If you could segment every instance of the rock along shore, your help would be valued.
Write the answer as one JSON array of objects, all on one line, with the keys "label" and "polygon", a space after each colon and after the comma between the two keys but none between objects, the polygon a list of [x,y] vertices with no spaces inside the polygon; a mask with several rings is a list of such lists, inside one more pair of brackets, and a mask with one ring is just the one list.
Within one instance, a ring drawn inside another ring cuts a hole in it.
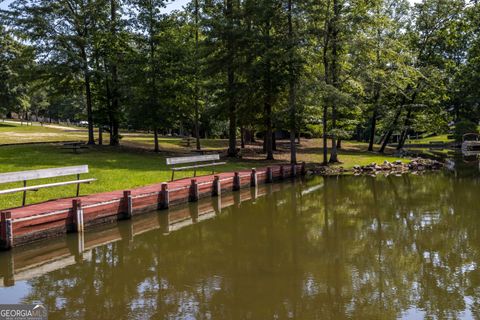
[{"label": "rock along shore", "polygon": [[351,169],[345,169],[341,166],[337,167],[319,166],[313,168],[309,170],[310,174],[321,175],[325,176],[347,174],[353,173],[355,175],[365,175],[376,176],[381,174],[384,175],[400,175],[409,173],[412,174],[421,174],[428,171],[440,170],[444,165],[443,163],[436,160],[419,158],[415,158],[408,162],[403,162],[400,160],[390,162],[386,160],[381,164],[373,163],[364,166],[356,165]]}]

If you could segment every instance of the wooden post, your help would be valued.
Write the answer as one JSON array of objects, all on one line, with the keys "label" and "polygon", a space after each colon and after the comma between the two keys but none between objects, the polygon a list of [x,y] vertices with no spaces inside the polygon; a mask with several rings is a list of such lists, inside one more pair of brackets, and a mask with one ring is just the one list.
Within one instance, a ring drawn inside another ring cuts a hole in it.
[{"label": "wooden post", "polygon": [[236,191],[240,190],[240,177],[238,172],[236,172],[234,173],[233,182],[233,191]]},{"label": "wooden post", "polygon": [[190,202],[194,202],[198,201],[199,197],[199,193],[197,180],[192,178],[189,193],[189,200]]},{"label": "wooden post", "polygon": [[220,177],[218,176],[214,176],[214,179],[212,185],[212,196],[215,197],[220,197],[221,195],[221,186]]},{"label": "wooden post", "polygon": [[[27,192],[25,189],[23,192],[22,206],[25,206],[26,204],[26,200]],[[23,184],[24,188],[28,187],[27,186],[27,181],[25,180],[24,179]]]},{"label": "wooden post", "polygon": [[273,181],[273,174],[272,169],[271,167],[267,167],[266,175],[267,175],[266,179],[266,183],[272,183]]},{"label": "wooden post", "polygon": [[[78,182],[76,192],[76,197],[79,197],[80,191],[80,185]],[[77,174],[77,180],[80,180],[80,174]]]},{"label": "wooden post", "polygon": [[160,209],[165,209],[169,208],[169,195],[168,184],[166,183],[162,183],[161,188],[161,200],[159,206]]},{"label": "wooden post", "polygon": [[251,177],[251,184],[250,182],[251,187],[257,187],[258,184],[257,173],[255,168],[252,168]]},{"label": "wooden post", "polygon": [[133,212],[133,205],[131,191],[129,190],[123,192],[123,199],[125,207],[126,218],[128,219],[132,218]]},{"label": "wooden post", "polygon": [[301,174],[302,176],[306,175],[306,163],[304,162],[302,162],[301,167]]},{"label": "wooden post", "polygon": [[13,227],[11,215],[11,212],[1,212],[1,240],[3,249],[8,250],[12,248],[13,246]]},{"label": "wooden post", "polygon": [[83,232],[84,230],[84,218],[83,211],[80,199],[74,199],[72,202],[73,210],[74,230],[77,232]]},{"label": "wooden post", "polygon": [[297,167],[296,164],[292,164],[291,167],[291,177],[293,178],[297,176],[297,169],[296,171]]}]

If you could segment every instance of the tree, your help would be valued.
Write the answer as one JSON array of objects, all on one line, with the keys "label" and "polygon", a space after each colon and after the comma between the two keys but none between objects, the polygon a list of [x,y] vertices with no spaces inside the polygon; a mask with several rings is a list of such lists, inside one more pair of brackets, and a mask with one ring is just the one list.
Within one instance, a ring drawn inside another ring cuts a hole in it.
[{"label": "tree", "polygon": [[4,116],[11,112],[17,112],[24,110],[28,107],[28,89],[23,75],[25,75],[24,69],[33,62],[33,57],[29,48],[16,41],[2,24],[0,24],[0,114]]},{"label": "tree", "polygon": [[102,1],[86,0],[74,0],[54,1],[42,0],[33,2],[24,0],[15,0],[10,6],[8,14],[11,23],[11,27],[27,37],[37,52],[37,58],[42,63],[62,65],[68,65],[71,73],[82,75],[84,88],[86,110],[88,122],[88,144],[95,144],[94,134],[92,94],[91,85],[91,42],[93,31],[93,22],[95,16],[103,5]]}]

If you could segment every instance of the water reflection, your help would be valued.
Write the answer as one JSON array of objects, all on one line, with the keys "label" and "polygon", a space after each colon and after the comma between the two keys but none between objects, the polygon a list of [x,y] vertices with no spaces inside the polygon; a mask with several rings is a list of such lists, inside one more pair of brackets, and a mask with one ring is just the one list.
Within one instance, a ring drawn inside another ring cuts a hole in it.
[{"label": "water reflection", "polygon": [[[78,249],[79,239],[70,237],[65,242],[57,241],[42,246],[42,258],[25,249],[0,256],[3,276],[11,268],[25,268],[31,271],[32,259],[41,267],[48,257],[63,257],[70,259],[58,268],[38,268],[32,279],[22,280],[17,272],[14,287],[0,289],[0,301],[9,296],[23,302],[42,301],[52,310],[51,319],[77,318],[96,319],[291,319],[389,319],[401,317],[466,318],[480,318],[480,230],[476,200],[480,191],[479,178],[456,177],[450,173],[439,173],[425,176],[317,178],[301,182],[269,185],[270,190],[245,190],[221,199],[164,213],[150,215],[108,229],[84,235],[84,251]],[[13,259],[15,266],[7,266]]]}]

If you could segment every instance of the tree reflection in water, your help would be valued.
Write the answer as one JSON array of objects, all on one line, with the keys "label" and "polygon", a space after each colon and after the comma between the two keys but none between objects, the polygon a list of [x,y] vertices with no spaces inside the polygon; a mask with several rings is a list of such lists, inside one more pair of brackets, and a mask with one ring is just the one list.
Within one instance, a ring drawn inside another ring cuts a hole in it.
[{"label": "tree reflection in water", "polygon": [[[14,290],[25,290],[23,301],[43,301],[51,311],[51,319],[77,318],[96,319],[192,318],[197,319],[344,319],[390,319],[415,314],[425,317],[441,318],[480,317],[480,249],[480,230],[477,206],[480,192],[479,180],[440,173],[426,176],[315,178],[307,181],[281,184],[281,190],[254,201],[239,202],[221,212],[213,219],[197,223],[168,234],[163,230],[155,230],[138,236],[95,248],[90,259],[28,280],[29,289],[20,286]],[[193,220],[198,219],[198,213],[192,205]],[[165,213],[159,213],[155,218],[165,221]],[[128,222],[120,225],[122,229],[130,227]],[[0,289],[0,297],[7,291]]]}]

